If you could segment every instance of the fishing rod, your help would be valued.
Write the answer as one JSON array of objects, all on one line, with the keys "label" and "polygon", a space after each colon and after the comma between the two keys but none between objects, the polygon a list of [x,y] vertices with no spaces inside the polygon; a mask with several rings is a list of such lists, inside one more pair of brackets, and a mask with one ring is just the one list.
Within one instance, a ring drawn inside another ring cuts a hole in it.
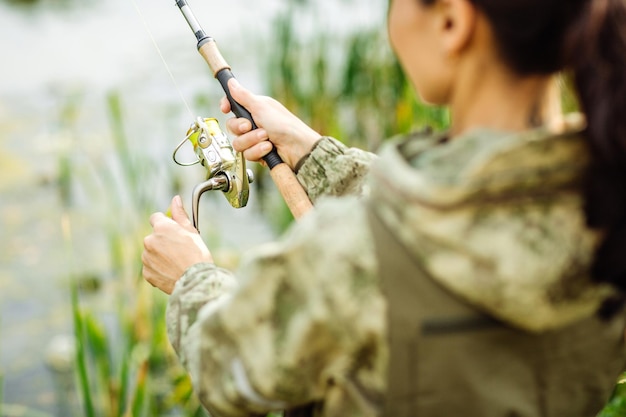
[{"label": "fishing rod", "polygon": [[[233,98],[227,82],[234,77],[230,66],[223,57],[218,49],[216,41],[203,30],[186,0],[176,0],[176,4],[196,37],[197,43],[197,49],[208,65],[214,76],[220,83],[230,103],[232,112],[238,117],[247,119],[251,124],[253,130],[258,128],[250,112]],[[281,158],[275,148],[263,158],[270,170],[270,174],[273,180],[291,212],[297,220],[312,208],[312,203],[291,169]],[[196,122],[196,130],[203,129]],[[194,205],[196,196],[194,192]]]}]

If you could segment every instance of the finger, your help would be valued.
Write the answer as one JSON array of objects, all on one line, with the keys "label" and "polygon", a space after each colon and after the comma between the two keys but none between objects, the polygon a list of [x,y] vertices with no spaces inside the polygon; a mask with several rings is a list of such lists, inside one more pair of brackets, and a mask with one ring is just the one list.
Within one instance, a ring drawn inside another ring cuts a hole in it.
[{"label": "finger", "polygon": [[146,263],[145,262],[147,256],[147,252],[152,250],[152,248],[153,234],[146,236],[143,241],[144,247],[144,251],[142,254],[142,262]]},{"label": "finger", "polygon": [[268,141],[264,141],[244,151],[243,154],[245,159],[250,161],[257,162],[261,161],[263,157],[270,153],[274,146]]},{"label": "finger", "polygon": [[156,224],[157,224],[169,218],[163,213],[161,212],[157,212],[155,213],[154,213],[150,216],[149,221],[152,227],[154,228]]},{"label": "finger", "polygon": [[222,113],[227,114],[231,112],[231,107],[230,102],[229,102],[227,97],[225,96],[221,98],[220,103],[220,111],[221,109]]},{"label": "finger", "polygon": [[267,133],[264,129],[260,128],[255,130],[239,136],[233,139],[232,143],[233,147],[236,151],[243,152],[248,149],[252,147],[260,144],[267,141],[269,138]]},{"label": "finger", "polygon": [[172,200],[171,207],[172,219],[181,226],[187,230],[197,232],[190,220],[188,215],[184,209],[181,197],[177,195]]},{"label": "finger", "polygon": [[153,271],[154,272],[151,267],[151,263],[147,251],[144,251],[141,256],[142,262],[142,275],[145,278],[148,282],[153,275]]},{"label": "finger", "polygon": [[142,256],[142,275],[145,280],[151,283],[152,283],[154,275],[154,271],[151,267],[148,259],[144,256]]},{"label": "finger", "polygon": [[252,125],[250,121],[244,118],[232,118],[227,120],[227,129],[233,134],[238,136],[244,134],[248,132],[252,129]]},{"label": "finger", "polygon": [[149,283],[154,286],[151,281],[151,274],[147,266],[146,267],[145,263],[142,269],[142,275],[145,281]]},{"label": "finger", "polygon": [[245,88],[239,83],[237,79],[231,78],[228,82],[229,89],[232,96],[237,102],[250,111],[252,111],[251,109],[254,105],[255,95],[249,90]]}]

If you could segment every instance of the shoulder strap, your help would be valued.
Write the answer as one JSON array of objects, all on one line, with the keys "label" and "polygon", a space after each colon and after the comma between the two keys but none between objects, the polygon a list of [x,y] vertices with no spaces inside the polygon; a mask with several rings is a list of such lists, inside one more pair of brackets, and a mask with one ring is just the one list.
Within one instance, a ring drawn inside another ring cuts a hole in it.
[{"label": "shoulder strap", "polygon": [[419,259],[412,255],[378,215],[375,207],[369,207],[369,218],[376,249],[381,286],[387,301],[387,322],[389,345],[389,361],[383,417],[418,417],[458,415],[469,417],[498,417],[512,415],[527,417],[592,416],[600,409],[623,366],[626,354],[623,336],[625,318],[623,313],[607,323],[591,317],[566,327],[541,334],[531,334],[499,322],[448,291],[425,271]]},{"label": "shoulder strap", "polygon": [[423,337],[431,335],[473,331],[502,326],[497,321],[477,310],[464,300],[454,296],[433,279],[414,256],[407,249],[388,228],[376,213],[376,208],[369,206],[369,219],[375,243],[379,274],[383,292],[387,301],[387,318],[390,355],[387,380],[388,381],[384,415],[397,417],[414,416],[417,409],[418,387],[423,385],[423,381],[417,381],[417,356],[423,353],[417,351]]},{"label": "shoulder strap", "polygon": [[405,278],[422,272],[408,255],[405,249],[394,237],[375,212],[374,208],[370,204],[369,213],[370,226],[374,238],[380,278],[383,292],[387,300],[387,315],[389,346],[389,359],[387,392],[383,416],[410,416],[414,408],[411,403],[411,398],[416,398],[416,393],[412,392],[415,385],[413,379],[412,366],[407,366],[412,361],[413,353],[404,347],[412,345],[407,339],[413,338],[419,317],[411,313],[411,306],[415,306],[414,293],[420,289],[406,287],[413,285],[413,281]]}]

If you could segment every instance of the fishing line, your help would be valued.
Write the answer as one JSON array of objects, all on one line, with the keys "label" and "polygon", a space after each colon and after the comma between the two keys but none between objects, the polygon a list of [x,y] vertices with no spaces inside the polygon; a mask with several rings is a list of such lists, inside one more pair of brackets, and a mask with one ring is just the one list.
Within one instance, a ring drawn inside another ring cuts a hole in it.
[{"label": "fishing line", "polygon": [[141,20],[160,58],[163,63],[168,74],[174,85],[174,86],[188,111],[192,119],[196,118],[195,117],[182,91],[179,87],[177,82],[159,47],[153,34],[149,27],[145,18],[136,0],[131,0],[135,9]]}]

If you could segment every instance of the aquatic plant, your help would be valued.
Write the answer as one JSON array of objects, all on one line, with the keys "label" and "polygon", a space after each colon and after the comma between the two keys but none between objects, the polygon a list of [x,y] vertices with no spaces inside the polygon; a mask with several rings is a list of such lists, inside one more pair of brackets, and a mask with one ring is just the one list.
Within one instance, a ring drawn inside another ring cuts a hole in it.
[{"label": "aquatic plant", "polygon": [[[59,199],[65,210],[62,221],[70,274],[70,296],[74,330],[74,367],[77,381],[76,392],[81,415],[92,417],[146,416],[175,414],[189,416],[200,416],[204,413],[194,396],[186,373],[179,364],[167,339],[165,323],[166,297],[145,283],[141,277],[142,237],[150,232],[146,219],[159,205],[154,180],[168,193],[177,185],[176,173],[164,176],[171,181],[164,181],[157,173],[158,162],[133,148],[125,130],[123,104],[119,94],[112,92],[107,99],[110,130],[111,149],[106,157],[97,160],[81,158],[80,145],[59,157],[58,181]],[[86,276],[76,271],[72,266],[76,248],[72,238],[72,215],[79,191],[84,193],[92,205],[106,203],[104,209],[93,214],[105,214],[98,220],[106,225],[101,233],[108,242],[110,265],[104,276]],[[91,304],[98,299],[106,299],[108,307],[103,309],[101,303]],[[72,119],[61,115],[62,123],[71,125]],[[81,105],[67,101],[69,107]]]},{"label": "aquatic plant", "polygon": [[[389,47],[383,22],[377,27],[360,29],[340,37],[320,30],[308,35],[298,30],[300,26],[318,27],[325,17],[309,12],[310,2],[289,2],[289,7],[281,14],[276,16],[272,24],[274,30],[265,44],[273,45],[265,58],[266,90],[320,133],[334,137],[348,145],[374,151],[388,138],[427,126],[440,130],[445,129],[449,122],[448,111],[444,108],[425,105],[418,100]],[[294,221],[279,195],[268,184],[266,169],[255,172],[255,188],[265,196],[263,202],[267,212],[272,214],[267,218],[279,233]],[[385,15],[381,9],[381,17]]]},{"label": "aquatic plant", "polygon": [[612,395],[610,399],[602,411],[598,415],[597,417],[621,417],[626,415],[626,372],[620,378],[617,383]]}]

